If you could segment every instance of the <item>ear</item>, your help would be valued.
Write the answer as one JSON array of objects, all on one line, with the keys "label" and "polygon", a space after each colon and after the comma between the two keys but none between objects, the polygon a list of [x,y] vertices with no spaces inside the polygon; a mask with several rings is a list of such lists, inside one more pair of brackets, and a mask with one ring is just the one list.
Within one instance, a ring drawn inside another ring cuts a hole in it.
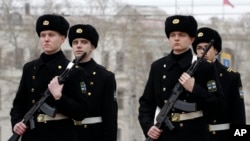
[{"label": "ear", "polygon": [[93,51],[97,48],[95,46],[91,44],[91,51]]},{"label": "ear", "polygon": [[61,38],[61,43],[63,43],[65,41],[66,37],[62,35]]},{"label": "ear", "polygon": [[218,50],[215,48],[214,47],[215,54],[218,55]]},{"label": "ear", "polygon": [[194,43],[195,37],[190,37],[191,43],[192,45],[193,41]]}]

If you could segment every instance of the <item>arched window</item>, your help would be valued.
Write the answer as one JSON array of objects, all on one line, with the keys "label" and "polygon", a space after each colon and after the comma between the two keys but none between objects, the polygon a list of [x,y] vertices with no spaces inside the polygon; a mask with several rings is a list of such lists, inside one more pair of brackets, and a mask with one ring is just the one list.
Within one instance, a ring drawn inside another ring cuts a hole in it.
[{"label": "arched window", "polygon": [[22,24],[22,18],[21,14],[20,14],[16,12],[12,13],[10,15],[10,23],[13,25],[17,26],[21,26]]}]

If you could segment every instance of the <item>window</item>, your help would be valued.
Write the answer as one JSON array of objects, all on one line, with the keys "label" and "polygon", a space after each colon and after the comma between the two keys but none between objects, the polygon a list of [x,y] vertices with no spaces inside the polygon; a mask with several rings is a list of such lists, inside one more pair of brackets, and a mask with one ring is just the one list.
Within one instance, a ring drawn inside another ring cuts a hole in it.
[{"label": "window", "polygon": [[121,133],[122,133],[120,128],[118,128],[117,133],[117,141],[121,141]]},{"label": "window", "polygon": [[[0,110],[2,110],[2,97],[1,88],[0,91]],[[1,132],[0,131],[0,133],[1,133]]]},{"label": "window", "polygon": [[0,68],[2,65],[2,48],[0,48]]},{"label": "window", "polygon": [[124,69],[124,53],[122,52],[117,52],[116,57],[116,70],[122,72]]},{"label": "window", "polygon": [[146,54],[146,59],[145,57],[146,63],[146,67],[149,68],[150,68],[151,62],[152,64],[153,58],[152,53],[148,52]]},{"label": "window", "polygon": [[124,109],[123,102],[124,104],[123,96],[124,98],[124,90],[118,90],[117,93],[117,98],[118,108],[120,109]]},{"label": "window", "polygon": [[105,51],[104,50],[102,57],[102,65],[108,68],[109,66],[109,52]]},{"label": "window", "polygon": [[15,64],[16,68],[21,69],[23,67],[24,59],[24,52],[23,54],[24,50],[20,48],[16,48],[15,52],[16,50],[15,54],[16,52],[16,58],[18,59],[15,59]]},{"label": "window", "polygon": [[15,12],[11,14],[10,15],[10,20],[12,21],[10,21],[12,25],[19,26],[23,25],[22,24],[22,18],[21,14],[20,14],[16,12]]}]

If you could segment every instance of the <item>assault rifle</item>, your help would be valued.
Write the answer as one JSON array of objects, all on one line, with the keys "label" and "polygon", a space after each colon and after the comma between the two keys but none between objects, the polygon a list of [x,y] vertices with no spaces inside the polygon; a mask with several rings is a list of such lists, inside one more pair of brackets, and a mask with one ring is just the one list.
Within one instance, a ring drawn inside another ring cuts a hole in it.
[{"label": "assault rifle", "polygon": [[[34,117],[35,113],[40,109],[41,110],[45,113],[53,117],[54,117],[56,113],[56,109],[55,109],[51,107],[45,102],[49,96],[51,96],[49,89],[46,89],[42,96],[31,108],[25,115],[23,118],[22,122],[27,125],[28,121],[30,124],[30,128],[33,129],[35,128]],[[75,61],[70,62],[67,66],[65,71],[60,75],[58,77],[59,84],[63,84],[65,81],[65,80],[69,75],[72,71],[73,70],[73,66],[77,65],[86,55],[88,53],[83,53],[80,57],[76,57]],[[13,132],[13,135],[7,140],[10,141],[18,141],[18,140],[20,137],[21,136]]]},{"label": "assault rifle", "polygon": [[[169,118],[169,114],[172,108],[174,107],[182,110],[189,111],[195,111],[196,109],[196,104],[192,105],[192,103],[182,102],[178,100],[179,95],[183,92],[183,87],[179,82],[177,83],[176,83],[168,100],[167,100],[158,114],[156,118],[156,121],[155,126],[160,129],[161,129],[163,124],[169,128],[169,130],[173,130],[175,128]],[[209,49],[210,49],[214,42],[213,38],[209,43],[207,47],[204,51],[203,55],[199,58],[198,58],[196,62],[192,64],[186,72],[187,73],[191,76],[193,76],[200,64],[203,60]],[[145,141],[153,141],[153,139],[149,137],[145,139],[147,140]],[[183,106],[186,105],[187,107]]]}]

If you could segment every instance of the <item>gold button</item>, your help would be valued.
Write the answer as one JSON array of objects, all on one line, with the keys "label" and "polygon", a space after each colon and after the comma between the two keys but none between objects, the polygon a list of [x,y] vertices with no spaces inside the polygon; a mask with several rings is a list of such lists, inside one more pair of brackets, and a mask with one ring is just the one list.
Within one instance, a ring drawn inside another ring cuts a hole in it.
[{"label": "gold button", "polygon": [[166,68],[166,64],[164,64],[163,67]]},{"label": "gold button", "polygon": [[211,133],[214,135],[217,133],[214,131]]},{"label": "gold button", "polygon": [[163,79],[166,79],[166,75],[163,75]]},{"label": "gold button", "polygon": [[79,68],[78,64],[77,66],[76,64],[75,68]]},{"label": "gold button", "polygon": [[31,92],[34,92],[36,90],[33,88],[32,87]]},{"label": "gold button", "polygon": [[166,90],[166,88],[164,86],[163,89],[164,93]]},{"label": "gold button", "polygon": [[62,69],[62,66],[60,65],[59,64],[58,69]]},{"label": "gold button", "polygon": [[91,92],[88,92],[88,96],[91,96]]},{"label": "gold button", "polygon": [[94,86],[94,82],[90,82],[91,87],[93,84]]},{"label": "gold button", "polygon": [[45,122],[45,115],[43,114],[39,114],[37,117],[37,122]]},{"label": "gold button", "polygon": [[35,102],[35,100],[32,100],[32,104],[36,103]]},{"label": "gold button", "polygon": [[213,119],[213,123],[216,123],[218,121],[214,120]]},{"label": "gold button", "polygon": [[84,124],[84,128],[87,128],[87,126],[88,125]]},{"label": "gold button", "polygon": [[179,126],[182,127],[185,125],[182,123],[180,123]]},{"label": "gold button", "polygon": [[81,121],[74,120],[74,125],[82,125]]},{"label": "gold button", "polygon": [[96,72],[91,73],[94,75],[96,75]]},{"label": "gold button", "polygon": [[32,77],[33,80],[36,78],[34,74]]}]

